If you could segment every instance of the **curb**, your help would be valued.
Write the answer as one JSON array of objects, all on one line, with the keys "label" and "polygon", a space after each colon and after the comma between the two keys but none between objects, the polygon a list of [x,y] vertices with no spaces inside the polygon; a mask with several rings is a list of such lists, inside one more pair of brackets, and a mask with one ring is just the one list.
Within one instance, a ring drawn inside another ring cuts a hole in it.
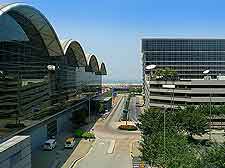
[{"label": "curb", "polygon": [[132,159],[133,159],[134,155],[133,154],[133,146],[136,141],[131,141],[129,144],[129,149],[130,153],[129,154]]},{"label": "curb", "polygon": [[118,107],[123,99],[124,97],[123,96],[121,97],[120,98],[117,103],[113,108],[111,112],[110,111],[110,115],[107,116],[107,118],[113,114],[113,112],[115,112],[118,108]]},{"label": "curb", "polygon": [[69,168],[72,168],[77,165],[78,162],[83,159],[90,153],[93,148],[94,144],[95,146],[96,140],[91,146],[91,147],[87,153],[83,156],[73,161],[71,165],[70,164]]}]

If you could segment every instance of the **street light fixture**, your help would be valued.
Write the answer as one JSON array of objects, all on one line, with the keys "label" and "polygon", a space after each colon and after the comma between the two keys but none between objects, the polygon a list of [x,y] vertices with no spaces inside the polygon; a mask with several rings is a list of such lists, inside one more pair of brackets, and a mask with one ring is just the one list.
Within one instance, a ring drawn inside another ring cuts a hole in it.
[{"label": "street light fixture", "polygon": [[87,96],[83,99],[88,100],[88,121],[91,122],[91,98],[92,98],[91,94],[84,94]]},{"label": "street light fixture", "polygon": [[[165,160],[165,154],[166,156],[165,150],[166,136],[166,112],[167,108],[164,108],[164,162]],[[174,92],[174,90],[176,86],[175,84],[165,84],[161,86],[164,88],[169,89],[173,89],[173,94]],[[172,91],[171,94],[171,112],[173,108],[174,110],[173,103],[174,105],[174,100],[172,103]],[[174,93],[173,95],[173,101],[174,99]]]},{"label": "street light fixture", "polygon": [[203,71],[203,74],[207,74],[211,71],[210,70],[207,70]]},{"label": "street light fixture", "polygon": [[155,65],[151,64],[153,65],[147,65],[145,69],[147,70],[151,70],[155,68],[157,66]]},{"label": "street light fixture", "polygon": [[47,65],[47,69],[50,71],[55,71],[56,68],[55,65]]},{"label": "street light fixture", "polygon": [[155,67],[156,69],[156,65],[152,64],[153,65],[147,65],[145,68],[146,71],[150,71],[151,74],[149,75],[149,79],[152,75],[152,71]]},{"label": "street light fixture", "polygon": [[[146,71],[150,71],[151,74],[149,75],[149,77],[148,77],[148,81],[150,81],[150,79],[152,75],[152,71],[153,69],[156,68],[156,65],[152,64],[151,65],[147,65],[145,68]],[[145,85],[147,90],[148,89],[150,94],[150,90],[149,90],[151,88],[149,87],[149,89],[147,88],[149,86],[146,84],[146,77],[145,77],[145,81],[144,82],[145,82]],[[148,106],[150,106],[150,101],[148,102]],[[147,75],[146,75],[147,76]],[[149,95],[150,96],[150,95]]]},{"label": "street light fixture", "polygon": [[4,73],[1,69],[0,71],[0,77],[3,77],[4,75]]},{"label": "street light fixture", "polygon": [[[209,129],[210,133],[209,136],[209,140],[211,140],[212,135],[211,131],[212,133],[211,128],[211,103],[212,105],[211,96],[211,92],[212,92],[210,88],[210,118]],[[211,70],[206,70],[202,72],[204,73],[202,74],[207,74],[207,78],[208,76],[208,75],[210,71]],[[209,79],[210,81],[210,78]]]}]

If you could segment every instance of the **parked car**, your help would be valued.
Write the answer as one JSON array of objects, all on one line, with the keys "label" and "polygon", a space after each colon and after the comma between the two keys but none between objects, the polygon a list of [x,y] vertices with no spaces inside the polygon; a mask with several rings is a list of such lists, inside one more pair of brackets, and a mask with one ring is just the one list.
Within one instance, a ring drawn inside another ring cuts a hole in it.
[{"label": "parked car", "polygon": [[53,150],[56,146],[56,140],[54,139],[51,139],[47,140],[44,144],[44,150]]},{"label": "parked car", "polygon": [[64,146],[66,148],[73,148],[75,144],[75,138],[73,137],[69,137],[71,138],[67,138],[65,143]]}]

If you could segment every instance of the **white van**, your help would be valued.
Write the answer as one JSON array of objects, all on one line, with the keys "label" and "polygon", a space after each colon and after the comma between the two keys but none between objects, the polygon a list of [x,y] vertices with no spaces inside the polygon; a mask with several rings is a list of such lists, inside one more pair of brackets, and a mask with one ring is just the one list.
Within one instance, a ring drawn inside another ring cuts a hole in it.
[{"label": "white van", "polygon": [[54,139],[51,139],[47,140],[44,144],[44,150],[53,150],[56,146],[56,140]]}]

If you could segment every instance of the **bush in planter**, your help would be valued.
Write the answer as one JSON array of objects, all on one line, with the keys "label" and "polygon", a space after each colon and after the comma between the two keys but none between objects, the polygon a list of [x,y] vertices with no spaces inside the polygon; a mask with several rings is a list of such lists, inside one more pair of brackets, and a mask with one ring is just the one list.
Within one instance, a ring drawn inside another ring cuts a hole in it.
[{"label": "bush in planter", "polygon": [[120,125],[118,128],[122,130],[135,131],[137,130],[137,127],[134,125]]},{"label": "bush in planter", "polygon": [[82,138],[82,135],[86,132],[84,130],[78,129],[76,130],[75,131],[75,137],[78,138]]},{"label": "bush in planter", "polygon": [[95,134],[91,132],[84,132],[82,135],[83,138],[88,139],[95,139]]}]

